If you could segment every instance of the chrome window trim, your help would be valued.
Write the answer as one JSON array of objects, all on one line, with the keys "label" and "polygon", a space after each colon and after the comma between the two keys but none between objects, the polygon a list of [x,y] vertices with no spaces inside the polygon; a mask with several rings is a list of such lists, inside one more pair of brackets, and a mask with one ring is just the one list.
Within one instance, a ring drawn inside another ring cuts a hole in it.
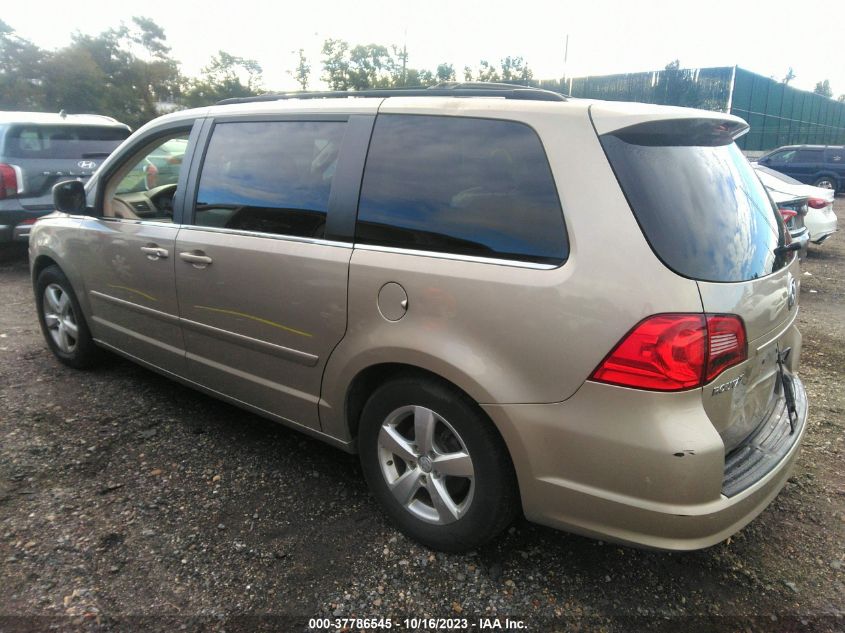
[{"label": "chrome window trim", "polygon": [[186,225],[184,225],[171,222],[165,222],[153,220],[122,218],[99,216],[82,216],[101,221],[138,224],[176,228],[180,228]]},{"label": "chrome window trim", "polygon": [[566,262],[558,264],[546,264],[521,260],[513,260],[489,257],[464,255],[437,251],[428,251],[359,243],[354,243],[269,233],[185,224],[176,225],[171,223],[119,218],[96,218],[113,222],[127,222],[195,230],[199,231],[278,240],[292,242],[350,249],[357,249],[375,252],[380,252],[486,264],[498,265],[536,270],[555,270],[563,266]]},{"label": "chrome window trim", "polygon": [[465,255],[435,251],[429,251],[356,243],[353,248],[368,251],[436,258],[441,259],[506,266],[536,270],[554,270],[560,268],[565,262],[558,264],[547,264],[517,260],[512,260],[489,257]]},{"label": "chrome window trim", "polygon": [[195,225],[196,224],[182,224],[182,228],[208,232],[229,234],[241,236],[263,238],[302,243],[336,247],[351,249],[353,246],[351,243],[317,238],[312,238],[281,234],[265,233],[256,231],[252,231]]}]

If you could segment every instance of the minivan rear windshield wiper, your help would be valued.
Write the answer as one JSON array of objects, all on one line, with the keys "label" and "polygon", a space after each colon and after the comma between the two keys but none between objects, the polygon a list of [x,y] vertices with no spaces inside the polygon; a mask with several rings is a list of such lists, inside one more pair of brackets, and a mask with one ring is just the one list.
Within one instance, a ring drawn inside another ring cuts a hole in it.
[{"label": "minivan rear windshield wiper", "polygon": [[797,242],[793,242],[789,244],[776,247],[773,251],[776,256],[782,255],[793,251],[797,251],[801,249],[801,243]]},{"label": "minivan rear windshield wiper", "polygon": [[100,151],[102,152],[88,152],[82,154],[82,158],[88,158],[105,157],[109,156],[112,152],[106,152]]}]

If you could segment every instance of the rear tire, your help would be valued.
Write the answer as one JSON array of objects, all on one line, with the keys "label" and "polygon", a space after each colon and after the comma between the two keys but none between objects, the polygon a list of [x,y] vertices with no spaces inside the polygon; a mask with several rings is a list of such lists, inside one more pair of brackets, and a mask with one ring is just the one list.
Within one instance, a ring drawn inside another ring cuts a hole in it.
[{"label": "rear tire", "polygon": [[838,183],[837,183],[836,179],[830,176],[823,176],[815,181],[814,186],[826,189],[830,189],[836,191]]},{"label": "rear tire", "polygon": [[43,269],[35,282],[35,293],[39,322],[45,339],[51,351],[60,362],[77,369],[86,369],[94,366],[101,360],[103,353],[93,340],[76,296],[70,283],[60,268],[54,265]]},{"label": "rear tire", "polygon": [[359,450],[364,476],[372,492],[388,516],[405,534],[431,548],[449,552],[460,552],[475,548],[491,540],[513,521],[520,512],[518,488],[511,460],[502,438],[475,402],[457,389],[431,379],[409,376],[391,380],[374,391],[363,409],[359,429]]}]

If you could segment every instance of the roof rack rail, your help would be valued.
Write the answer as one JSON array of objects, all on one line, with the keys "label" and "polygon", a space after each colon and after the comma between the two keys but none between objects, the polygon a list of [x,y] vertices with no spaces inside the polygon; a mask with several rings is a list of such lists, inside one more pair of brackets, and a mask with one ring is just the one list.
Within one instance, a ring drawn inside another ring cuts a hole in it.
[{"label": "roof rack rail", "polygon": [[429,87],[421,87],[386,89],[372,89],[349,91],[303,91],[261,95],[252,97],[230,98],[219,101],[216,105],[225,105],[295,99],[368,98],[383,98],[400,96],[447,97],[496,97],[508,99],[540,101],[567,101],[567,95],[542,89],[503,83],[481,82],[445,82]]}]

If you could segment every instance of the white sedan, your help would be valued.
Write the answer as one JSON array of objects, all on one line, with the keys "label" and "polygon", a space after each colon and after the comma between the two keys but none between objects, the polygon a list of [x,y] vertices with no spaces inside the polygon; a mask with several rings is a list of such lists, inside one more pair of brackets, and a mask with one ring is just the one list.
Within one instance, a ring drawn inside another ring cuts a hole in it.
[{"label": "white sedan", "polygon": [[819,245],[837,230],[837,218],[833,210],[835,194],[833,190],[816,187],[804,184],[786,175],[756,163],[751,163],[764,186],[772,192],[808,198],[808,211],[804,219],[804,223],[810,234],[809,240]]}]

